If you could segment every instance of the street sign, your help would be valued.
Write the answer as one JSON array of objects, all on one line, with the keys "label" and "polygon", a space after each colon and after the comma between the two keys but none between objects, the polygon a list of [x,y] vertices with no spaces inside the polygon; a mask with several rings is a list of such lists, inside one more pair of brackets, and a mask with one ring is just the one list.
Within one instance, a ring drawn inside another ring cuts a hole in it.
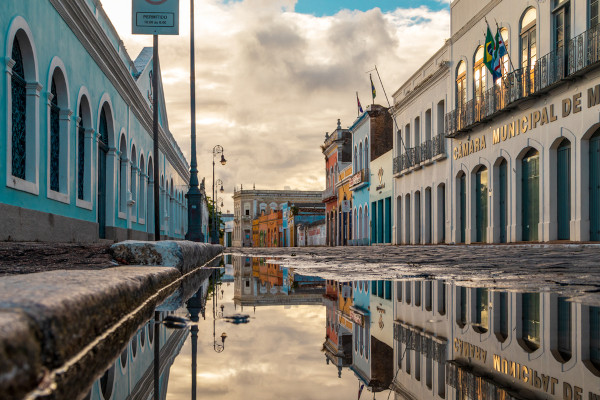
[{"label": "street sign", "polygon": [[132,0],[132,34],[161,35],[179,35],[179,0]]},{"label": "street sign", "polygon": [[349,213],[351,211],[350,202],[349,200],[343,200],[342,203],[342,212],[345,213]]}]

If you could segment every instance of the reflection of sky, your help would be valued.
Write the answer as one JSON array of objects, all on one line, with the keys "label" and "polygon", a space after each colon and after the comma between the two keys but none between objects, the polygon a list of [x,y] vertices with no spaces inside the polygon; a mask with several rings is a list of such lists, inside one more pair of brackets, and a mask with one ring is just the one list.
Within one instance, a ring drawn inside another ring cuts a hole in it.
[{"label": "reflection of sky", "polygon": [[[252,317],[249,324],[232,325],[219,319],[216,324],[216,336],[219,343],[221,332],[227,332],[225,349],[221,354],[213,351],[212,300],[207,301],[206,320],[199,321],[198,346],[197,399],[327,399],[356,398],[358,382],[350,370],[344,369],[341,379],[337,377],[337,369],[333,364],[326,365],[324,354],[321,350],[326,331],[325,310],[324,306],[270,306],[244,309]],[[190,398],[191,384],[191,335],[187,340],[171,368],[167,399],[174,400]],[[233,305],[233,285],[223,285],[225,299],[218,302],[225,305],[225,315],[240,312],[239,308],[235,311]]]}]

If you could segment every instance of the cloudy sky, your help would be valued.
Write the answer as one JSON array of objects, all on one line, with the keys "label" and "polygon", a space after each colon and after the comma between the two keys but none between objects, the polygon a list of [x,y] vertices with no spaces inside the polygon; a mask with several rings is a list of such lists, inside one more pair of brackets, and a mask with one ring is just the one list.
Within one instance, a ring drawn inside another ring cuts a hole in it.
[{"label": "cloudy sky", "polygon": [[[228,163],[224,167],[217,163],[215,176],[223,180],[226,191],[223,195],[225,210],[233,208],[231,197],[234,187],[273,189],[323,190],[325,184],[324,161],[320,148],[326,132],[334,131],[338,117],[344,127],[350,126],[357,116],[356,91],[364,107],[371,102],[368,71],[376,65],[389,96],[449,38],[449,0],[195,0],[198,163],[200,175],[206,177],[208,186],[212,179],[212,148],[218,144],[223,145]],[[159,48],[170,128],[189,162],[190,146],[189,65],[189,0],[180,0],[180,36],[161,36]],[[123,6],[123,0],[102,0],[103,5],[134,60],[143,47],[153,45],[151,36],[131,36],[131,8]],[[387,105],[378,80],[373,76],[377,91],[376,103]]]}]

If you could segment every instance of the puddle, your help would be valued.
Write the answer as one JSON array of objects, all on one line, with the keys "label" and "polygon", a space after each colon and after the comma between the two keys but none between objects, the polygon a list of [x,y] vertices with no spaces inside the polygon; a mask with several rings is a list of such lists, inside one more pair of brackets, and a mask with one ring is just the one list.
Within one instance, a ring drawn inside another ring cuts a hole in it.
[{"label": "puddle", "polygon": [[163,302],[119,350],[110,356],[95,354],[111,364],[97,373],[101,377],[81,390],[86,399],[364,399],[481,399],[517,399],[544,398],[597,400],[600,390],[600,294],[576,289],[532,291],[526,283],[508,288],[435,279],[343,280],[313,276],[310,269],[290,268],[259,258],[225,256],[221,266],[185,285]]}]

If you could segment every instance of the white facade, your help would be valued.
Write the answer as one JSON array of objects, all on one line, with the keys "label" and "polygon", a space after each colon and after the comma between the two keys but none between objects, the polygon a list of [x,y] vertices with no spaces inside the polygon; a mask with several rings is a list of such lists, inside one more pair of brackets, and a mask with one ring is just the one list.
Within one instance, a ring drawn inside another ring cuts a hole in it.
[{"label": "white facade", "polygon": [[[487,0],[456,0],[451,3],[451,39],[395,95],[394,113],[401,137],[394,137],[396,182],[395,201],[395,243],[484,243],[564,240],[579,241],[600,240],[600,88],[600,29],[597,0]],[[495,82],[483,62],[487,18],[493,35],[499,30],[507,45],[509,55],[502,59],[503,78]],[[449,138],[436,159],[417,146],[441,131]],[[446,113],[443,123],[440,113]]]}]

